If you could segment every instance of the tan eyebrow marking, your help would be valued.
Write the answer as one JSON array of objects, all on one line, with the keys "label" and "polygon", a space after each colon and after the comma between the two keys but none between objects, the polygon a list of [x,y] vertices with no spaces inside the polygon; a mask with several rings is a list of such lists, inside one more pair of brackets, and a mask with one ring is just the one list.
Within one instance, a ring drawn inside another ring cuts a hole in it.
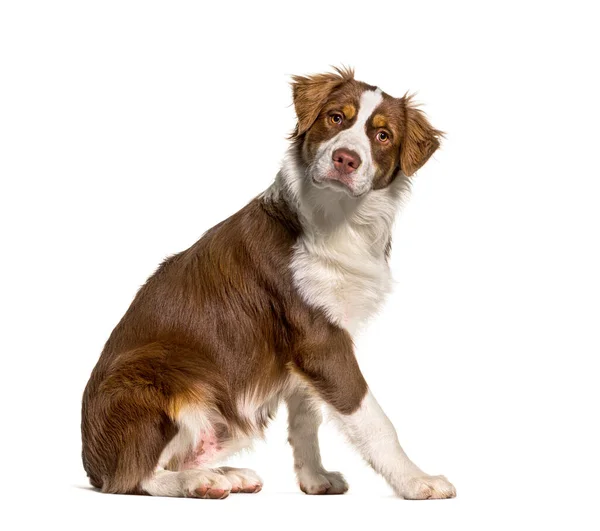
[{"label": "tan eyebrow marking", "polygon": [[378,114],[374,116],[372,121],[373,127],[379,128],[380,127],[385,127],[387,123],[387,122],[384,116],[380,114]]},{"label": "tan eyebrow marking", "polygon": [[355,116],[356,112],[356,110],[354,106],[350,104],[343,106],[342,110],[347,119],[351,119]]}]

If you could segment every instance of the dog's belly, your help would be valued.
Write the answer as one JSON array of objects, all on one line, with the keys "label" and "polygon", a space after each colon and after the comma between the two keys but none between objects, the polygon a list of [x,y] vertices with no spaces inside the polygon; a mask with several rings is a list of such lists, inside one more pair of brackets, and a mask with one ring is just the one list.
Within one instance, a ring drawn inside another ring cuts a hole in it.
[{"label": "dog's belly", "polygon": [[243,437],[234,439],[220,440],[211,432],[197,434],[198,442],[183,459],[173,467],[180,470],[195,469],[205,468],[223,460],[239,451],[252,446],[252,439],[248,437]]},{"label": "dog's belly", "polygon": [[277,409],[279,402],[287,387],[279,388],[271,395],[260,400],[241,396],[237,403],[238,422],[232,424],[210,409],[200,404],[189,405],[179,412],[176,420],[179,431],[163,450],[158,463],[159,468],[174,470],[181,470],[207,468],[244,449],[251,447],[254,439],[262,437],[265,428]]},{"label": "dog's belly", "polygon": [[186,469],[201,468],[217,460],[223,449],[223,443],[217,437],[215,433],[211,431],[202,432],[197,435],[198,442],[184,459],[180,467],[182,469]]},{"label": "dog's belly", "polygon": [[232,432],[226,424],[219,422],[211,425],[207,418],[197,422],[200,416],[186,414],[179,417],[179,432],[165,448],[162,453],[158,463],[159,467],[171,470],[180,470],[197,469],[210,467],[243,449],[251,447],[254,437],[237,432]]}]

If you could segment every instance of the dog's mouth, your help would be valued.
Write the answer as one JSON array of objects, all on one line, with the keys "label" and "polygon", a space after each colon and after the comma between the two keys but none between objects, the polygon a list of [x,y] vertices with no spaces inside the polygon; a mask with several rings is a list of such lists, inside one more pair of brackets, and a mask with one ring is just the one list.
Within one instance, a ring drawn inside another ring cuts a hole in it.
[{"label": "dog's mouth", "polygon": [[329,189],[341,192],[354,197],[357,195],[352,187],[351,183],[340,180],[328,178],[322,179],[317,178],[313,176],[312,181],[315,186],[320,189]]},{"label": "dog's mouth", "polygon": [[346,175],[335,171],[331,171],[323,175],[312,175],[312,182],[318,189],[328,189],[338,191],[355,198],[363,196],[368,191],[358,190],[356,186],[356,180],[350,175]]}]

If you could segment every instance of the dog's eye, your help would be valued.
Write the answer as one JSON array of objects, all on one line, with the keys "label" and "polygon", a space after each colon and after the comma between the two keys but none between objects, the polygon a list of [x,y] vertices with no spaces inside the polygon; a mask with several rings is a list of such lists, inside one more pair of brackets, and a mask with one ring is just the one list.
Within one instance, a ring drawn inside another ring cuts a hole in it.
[{"label": "dog's eye", "polygon": [[330,116],[330,119],[332,123],[338,125],[342,124],[343,120],[343,116],[342,115],[338,113],[335,113]]},{"label": "dog's eye", "polygon": [[389,139],[389,135],[388,133],[384,131],[379,131],[381,132],[378,132],[376,137],[378,141],[382,143],[386,143]]}]

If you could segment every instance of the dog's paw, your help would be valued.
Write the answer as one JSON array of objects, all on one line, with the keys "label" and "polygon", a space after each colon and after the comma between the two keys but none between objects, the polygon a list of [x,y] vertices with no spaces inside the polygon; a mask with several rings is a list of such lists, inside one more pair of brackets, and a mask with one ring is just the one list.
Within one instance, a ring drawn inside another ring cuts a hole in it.
[{"label": "dog's paw", "polygon": [[300,489],[305,493],[313,495],[336,494],[342,494],[348,491],[348,486],[342,474],[338,472],[329,472],[324,470],[318,471],[313,471],[301,469],[298,473],[298,480]]},{"label": "dog's paw", "polygon": [[189,497],[208,499],[224,499],[229,495],[232,489],[232,485],[228,478],[217,470],[191,470],[186,472],[184,476],[186,488],[185,495]]},{"label": "dog's paw", "polygon": [[404,498],[414,500],[437,499],[454,498],[456,495],[456,488],[443,476],[423,476],[408,479],[403,485],[399,494]]},{"label": "dog's paw", "polygon": [[261,478],[252,470],[243,468],[221,467],[218,470],[232,483],[231,493],[259,493],[263,484]]}]

